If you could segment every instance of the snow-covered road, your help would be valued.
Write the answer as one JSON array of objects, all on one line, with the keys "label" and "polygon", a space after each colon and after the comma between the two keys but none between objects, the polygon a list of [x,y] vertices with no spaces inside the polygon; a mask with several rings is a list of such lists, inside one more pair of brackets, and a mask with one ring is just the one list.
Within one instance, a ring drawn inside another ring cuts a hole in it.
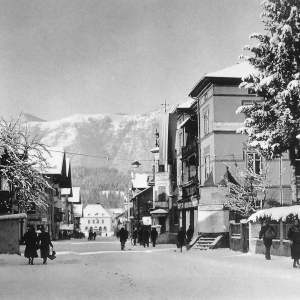
[{"label": "snow-covered road", "polygon": [[253,299],[299,299],[300,269],[292,269],[292,259],[284,257],[272,257],[271,261],[266,261],[263,255],[244,254],[224,249],[205,251],[185,251],[181,253],[172,245],[159,245],[155,248],[144,248],[140,246],[133,247],[127,243],[126,251],[120,251],[120,246],[116,239],[110,238],[102,238],[101,240],[88,242],[84,240],[77,240],[54,242],[57,258],[53,261],[49,261],[47,265],[43,265],[41,258],[35,259],[35,265],[31,266],[27,264],[27,259],[16,255],[0,255],[0,299],[118,299]]}]

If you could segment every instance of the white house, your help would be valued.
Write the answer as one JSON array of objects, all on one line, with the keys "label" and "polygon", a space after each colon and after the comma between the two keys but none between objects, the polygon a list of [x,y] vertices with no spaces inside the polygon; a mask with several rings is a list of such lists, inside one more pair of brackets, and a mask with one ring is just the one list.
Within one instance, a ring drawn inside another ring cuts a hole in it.
[{"label": "white house", "polygon": [[94,205],[87,205],[83,210],[83,216],[80,220],[80,228],[83,233],[87,236],[90,229],[91,229],[99,235],[105,236],[109,236],[113,235],[112,226],[112,219],[109,213],[104,209],[102,205],[98,204]]}]

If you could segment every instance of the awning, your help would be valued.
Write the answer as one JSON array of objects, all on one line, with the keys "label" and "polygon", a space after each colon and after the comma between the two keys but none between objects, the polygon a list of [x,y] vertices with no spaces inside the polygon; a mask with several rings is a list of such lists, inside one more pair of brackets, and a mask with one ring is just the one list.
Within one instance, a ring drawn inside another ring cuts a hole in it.
[{"label": "awning", "polygon": [[186,119],[177,126],[177,130],[178,130],[189,120],[190,120],[191,117],[189,117]]},{"label": "awning", "polygon": [[151,211],[150,214],[168,214],[168,211],[164,209],[158,209]]}]

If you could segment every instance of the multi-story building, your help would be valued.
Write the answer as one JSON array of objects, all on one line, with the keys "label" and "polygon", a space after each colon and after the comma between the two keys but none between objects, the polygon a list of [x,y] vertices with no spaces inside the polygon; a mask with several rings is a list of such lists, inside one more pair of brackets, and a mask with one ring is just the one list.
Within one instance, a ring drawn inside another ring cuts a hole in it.
[{"label": "multi-story building", "polygon": [[104,209],[102,205],[98,204],[94,204],[96,205],[87,205],[83,210],[83,216],[80,220],[80,230],[86,235],[84,236],[88,236],[89,230],[91,230],[99,235],[109,236],[113,235],[112,226],[112,219],[109,213]]},{"label": "multi-story building", "polygon": [[[178,192],[176,186],[176,155],[175,151],[176,131],[177,113],[166,113],[161,116],[159,131],[159,146],[151,150],[154,155],[153,184],[154,182],[153,191],[153,207],[150,213],[152,217],[152,225],[160,225],[160,229],[161,233],[171,234],[178,231],[178,224],[179,222],[178,217],[177,204]],[[166,241],[170,238],[166,237]]]},{"label": "multi-story building", "polygon": [[[223,205],[226,200],[218,185],[229,168],[234,177],[238,169],[242,170],[246,168],[251,167],[255,172],[259,173],[264,167],[263,159],[254,150],[246,148],[247,135],[237,134],[237,129],[243,126],[244,114],[236,114],[237,108],[243,105],[247,105],[260,100],[253,94],[249,94],[247,90],[238,88],[241,82],[241,78],[253,69],[248,63],[241,63],[231,67],[212,73],[205,74],[195,86],[192,90],[189,96],[197,102],[199,123],[198,132],[199,162],[199,170],[198,174],[200,186],[200,199],[198,207],[197,233],[227,233],[229,222],[229,211],[225,210]],[[289,172],[288,159],[285,155],[279,164],[279,160],[268,162],[270,170],[268,175],[273,186],[268,190],[267,201],[271,202],[274,201],[286,205],[292,204],[290,199]]]},{"label": "multi-story building", "polygon": [[194,233],[197,226],[199,195],[199,180],[198,176],[199,170],[198,132],[199,128],[198,126],[197,101],[193,99],[189,99],[189,100],[177,106],[175,110],[177,113],[177,129],[176,133],[177,143],[176,147],[177,161],[177,184],[179,193],[178,204],[178,208],[180,220],[179,219],[180,226],[186,231],[190,226]]}]

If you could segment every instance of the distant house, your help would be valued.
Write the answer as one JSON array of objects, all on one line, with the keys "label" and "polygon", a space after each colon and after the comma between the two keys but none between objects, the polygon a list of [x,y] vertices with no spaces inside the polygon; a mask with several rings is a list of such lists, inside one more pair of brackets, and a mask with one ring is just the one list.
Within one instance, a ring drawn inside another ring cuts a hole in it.
[{"label": "distant house", "polygon": [[88,235],[89,230],[91,230],[99,235],[105,235],[109,236],[113,235],[112,226],[112,218],[110,214],[104,209],[102,205],[98,204],[94,204],[96,205],[87,205],[83,210],[83,216],[80,220],[80,226],[81,232],[83,232],[87,237]]},{"label": "distant house", "polygon": [[112,230],[114,233],[115,234],[118,230],[118,228],[121,221],[121,224],[123,224],[124,218],[124,209],[122,208],[115,208],[111,209],[106,209],[106,210],[110,215],[112,219]]}]

